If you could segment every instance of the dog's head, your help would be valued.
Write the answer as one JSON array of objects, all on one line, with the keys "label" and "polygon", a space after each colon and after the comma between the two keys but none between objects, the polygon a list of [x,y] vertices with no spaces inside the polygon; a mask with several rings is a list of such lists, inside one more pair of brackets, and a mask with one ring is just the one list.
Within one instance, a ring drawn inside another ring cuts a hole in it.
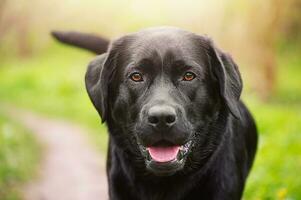
[{"label": "dog's head", "polygon": [[216,48],[211,40],[206,37],[201,36],[175,28],[158,28],[149,29],[122,37],[112,42],[107,53],[100,56],[90,63],[86,76],[86,87],[92,101],[103,121],[107,121],[109,128],[113,130],[112,137],[116,139],[124,151],[132,152],[132,162],[137,162],[142,160],[146,169],[159,176],[169,175],[201,166],[211,155],[222,141],[223,135],[218,131],[229,114],[237,119],[240,114],[237,106],[242,88],[241,78],[236,65],[230,57]]}]

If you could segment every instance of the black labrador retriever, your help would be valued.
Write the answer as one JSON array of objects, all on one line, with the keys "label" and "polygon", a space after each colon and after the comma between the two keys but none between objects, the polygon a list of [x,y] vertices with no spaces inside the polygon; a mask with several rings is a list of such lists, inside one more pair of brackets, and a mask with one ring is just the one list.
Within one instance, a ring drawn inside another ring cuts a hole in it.
[{"label": "black labrador retriever", "polygon": [[90,63],[86,75],[86,87],[91,100],[102,119],[107,124],[109,132],[109,144],[107,164],[107,172],[109,184],[109,195],[111,200],[157,200],[161,199],[174,200],[184,199],[189,200],[200,199],[209,200],[236,200],[242,197],[244,186],[255,156],[257,141],[257,132],[253,118],[243,103],[239,100],[242,89],[242,80],[237,66],[230,56],[217,48],[209,38],[175,28],[163,27],[161,28],[152,28],[124,36],[112,42],[107,51],[108,41],[102,38],[92,35],[70,32],[53,32],[54,36],[61,41],[90,50],[98,54],[104,53]]}]

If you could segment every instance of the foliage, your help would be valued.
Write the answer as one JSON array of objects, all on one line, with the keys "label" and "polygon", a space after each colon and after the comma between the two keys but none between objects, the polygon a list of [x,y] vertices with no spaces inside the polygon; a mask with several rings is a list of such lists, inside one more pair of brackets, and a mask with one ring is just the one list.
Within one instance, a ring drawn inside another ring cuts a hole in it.
[{"label": "foliage", "polygon": [[39,148],[33,136],[22,127],[4,117],[5,116],[0,115],[0,196],[1,200],[15,200],[20,199],[20,188],[24,182],[29,180],[33,176],[39,156],[38,154]]}]

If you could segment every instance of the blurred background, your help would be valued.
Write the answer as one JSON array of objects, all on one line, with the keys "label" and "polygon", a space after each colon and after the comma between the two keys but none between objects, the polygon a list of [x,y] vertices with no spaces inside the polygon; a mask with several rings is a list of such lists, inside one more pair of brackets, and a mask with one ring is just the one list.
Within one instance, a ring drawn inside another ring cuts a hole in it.
[{"label": "blurred background", "polygon": [[84,85],[84,76],[87,64],[95,56],[87,52],[57,43],[49,34],[51,30],[72,30],[98,34],[111,39],[148,27],[165,25],[179,27],[193,32],[210,36],[220,48],[230,53],[239,66],[244,82],[243,99],[256,119],[260,135],[259,147],[254,166],[247,183],[243,199],[249,200],[270,199],[301,199],[301,121],[301,0],[254,0],[250,1],[228,0],[223,1],[211,0],[198,1],[194,0],[179,1],[169,0],[129,0],[125,1],[109,0],[30,0],[0,0],[0,199],[22,199],[20,188],[34,177],[43,155],[39,149],[43,148],[31,132],[13,117],[8,117],[7,107],[21,108],[51,118],[71,121],[90,130],[88,136],[100,153],[105,154],[107,137],[105,126],[100,124],[99,117],[89,101]]}]

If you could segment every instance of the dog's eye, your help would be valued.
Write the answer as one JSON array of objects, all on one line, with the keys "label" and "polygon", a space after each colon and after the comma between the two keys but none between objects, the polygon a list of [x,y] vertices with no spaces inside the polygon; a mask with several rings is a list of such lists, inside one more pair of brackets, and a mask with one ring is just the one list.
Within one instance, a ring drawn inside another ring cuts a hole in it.
[{"label": "dog's eye", "polygon": [[183,77],[183,81],[192,81],[196,76],[194,73],[190,72],[186,72]]},{"label": "dog's eye", "polygon": [[142,74],[138,73],[139,72],[135,72],[130,75],[131,80],[136,81],[134,82],[139,82],[143,81],[143,79]]}]

